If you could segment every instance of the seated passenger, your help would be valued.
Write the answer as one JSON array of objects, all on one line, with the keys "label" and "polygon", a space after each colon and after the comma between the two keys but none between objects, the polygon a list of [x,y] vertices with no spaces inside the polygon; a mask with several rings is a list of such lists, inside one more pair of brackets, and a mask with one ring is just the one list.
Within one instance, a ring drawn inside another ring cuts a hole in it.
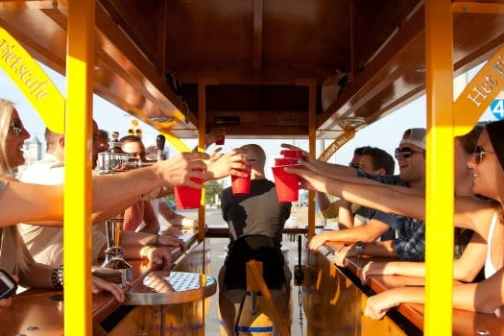
[{"label": "seated passenger", "polygon": [[[176,230],[167,230],[170,226],[174,225],[178,226],[184,222],[187,224],[191,223],[193,229],[196,223],[191,219],[175,213],[165,205],[161,198],[157,198],[149,200],[143,200],[139,201],[127,209],[124,214],[124,220],[123,227],[125,231],[132,231],[158,234],[161,229],[161,222],[164,224],[162,230],[169,232]],[[146,153],[144,145],[140,137],[130,135],[120,139],[122,152],[130,155],[141,162],[145,162]]]},{"label": "seated passenger", "polygon": [[[327,241],[352,242],[359,242],[358,246],[366,249],[366,254],[380,256],[397,257],[408,260],[422,260],[424,256],[424,228],[423,221],[412,217],[394,216],[376,210],[366,225],[347,230],[335,231],[327,231],[313,237],[310,243],[310,249],[317,249]],[[308,173],[311,179],[307,179],[310,187],[322,192],[326,192],[322,184],[311,185],[312,179],[329,179],[338,177],[343,179],[357,182],[366,185],[381,185],[386,184],[407,186],[410,193],[422,195],[424,187],[424,167],[425,161],[424,146],[425,129],[410,129],[405,132],[396,154],[400,168],[400,176],[382,176],[368,175],[361,171],[356,172],[360,176],[368,178],[366,179],[361,178],[352,177],[352,173],[347,171],[342,177],[334,174],[326,175],[330,170],[319,169],[318,162],[310,160],[304,163],[311,171],[290,168],[291,171],[306,179]],[[370,243],[392,227],[396,232],[396,239]],[[336,165],[335,173],[339,173],[351,168]],[[350,248],[343,249],[338,253],[343,257],[339,259],[340,263]],[[344,197],[348,201],[359,204],[348,199]],[[371,178],[381,183],[376,183]]]},{"label": "seated passenger", "polygon": [[[327,195],[322,193],[317,193],[320,208],[325,217],[328,218],[331,216],[338,217],[338,222],[346,228],[354,227],[366,224],[375,214],[368,209],[357,205],[351,206],[351,204],[342,199],[336,202],[330,204]],[[366,146],[357,148],[354,153],[354,157],[351,162],[351,167],[356,167],[366,174],[380,176],[393,175],[395,167],[394,158],[385,151],[379,148]],[[393,230],[390,230],[382,236],[382,240],[394,239]],[[356,161],[355,157],[359,158]]]},{"label": "seated passenger", "polygon": [[[12,103],[0,99],[0,202],[3,209],[10,209],[0,214],[0,268],[17,277],[23,286],[41,288],[51,288],[61,286],[60,270],[34,262],[19,235],[16,226],[18,222],[42,223],[49,226],[60,225],[63,218],[63,186],[49,186],[21,183],[10,177],[14,169],[24,163],[22,145],[29,136]],[[198,187],[200,185],[190,179],[196,177],[208,180],[220,178],[231,174],[246,175],[237,170],[244,167],[242,154],[235,151],[222,156],[219,160],[203,162],[204,155],[199,153],[183,154],[170,160],[159,162],[152,166],[115,175],[93,177],[93,220],[100,221],[113,215],[140,196],[165,186],[183,185]],[[120,302],[124,299],[123,293],[118,287],[98,279],[93,279],[94,291],[106,289],[112,292]],[[11,300],[2,300],[0,305],[7,305]]]},{"label": "seated passenger", "polygon": [[[318,206],[323,216],[328,219],[334,218],[338,218],[338,228],[350,228],[354,226],[354,217],[352,209],[350,204],[344,200],[340,199],[331,203],[327,195],[323,193],[317,192],[317,200]],[[359,162],[361,158],[361,153],[366,149],[371,147],[368,146],[366,147],[360,147],[355,149],[353,155],[352,159],[349,165],[351,168],[359,169]]]},{"label": "seated passenger", "polygon": [[[62,279],[62,268],[52,267],[34,261],[19,234],[16,225],[0,228],[0,269],[9,274],[24,287],[55,289],[61,289],[63,284]],[[0,155],[0,176],[13,175],[13,170],[25,162],[21,148],[24,142],[30,135],[24,127],[16,111],[11,103],[0,99],[0,147],[2,151]],[[116,285],[97,278],[93,278],[93,293],[105,290],[113,294],[116,299],[120,302],[124,301],[124,293],[121,288]],[[29,206],[29,204],[20,204],[15,208],[2,212],[1,218],[8,212],[17,212],[25,210],[21,206]],[[7,188],[7,180],[1,179],[0,184],[0,193],[4,195]],[[0,299],[0,307],[10,306],[12,298]],[[43,199],[44,204],[47,199]]]},{"label": "seated passenger", "polygon": [[274,183],[266,179],[264,170],[266,159],[263,149],[257,145],[252,144],[241,147],[247,158],[247,163],[251,168],[251,189],[248,195],[233,195],[231,188],[224,189],[221,200],[223,218],[228,223],[231,238],[225,263],[219,274],[219,303],[224,325],[229,335],[234,335],[234,324],[237,319],[237,308],[241,301],[245,300],[246,278],[246,262],[253,259],[263,262],[264,268],[264,277],[267,285],[272,291],[274,304],[285,321],[289,320],[289,306],[290,280],[291,276],[281,251],[282,232],[286,221],[290,217],[291,203],[278,203],[278,200]]},{"label": "seated passenger", "polygon": [[[478,227],[486,228],[481,231],[486,234],[482,236],[477,233],[473,234],[471,239],[465,248],[462,255],[454,262],[454,279],[465,282],[473,282],[483,267],[487,250],[488,232],[494,229],[489,229],[491,225],[495,225],[497,213],[495,210],[497,203],[476,197],[472,191],[473,183],[472,173],[467,164],[471,155],[473,154],[479,137],[484,128],[478,124],[471,132],[464,136],[457,137],[455,141],[455,196],[459,199],[464,198],[467,202],[472,201],[475,207],[488,207],[490,211],[479,211],[471,216],[477,219]],[[361,276],[364,282],[370,275],[400,275],[416,277],[425,277],[425,264],[420,262],[410,262],[393,261],[389,262],[369,262],[363,269]],[[401,200],[406,203],[409,210],[406,214],[414,216],[419,210],[423,208],[425,200],[421,197],[413,197],[408,195]],[[385,205],[392,205],[387,198],[392,196],[385,189],[382,193],[387,195],[379,199]],[[494,210],[494,214],[489,221],[488,214]],[[455,244],[459,243],[455,240]]]},{"label": "seated passenger", "polygon": [[[46,129],[45,138],[47,145],[47,152],[44,159],[26,167],[18,177],[21,182],[48,185],[59,185],[64,183],[64,163],[65,139],[63,134],[58,134]],[[31,255],[36,261],[50,266],[57,267],[63,263],[63,228],[39,225],[19,224],[18,229]],[[121,236],[122,243],[125,248],[126,258],[140,258],[145,256],[152,260],[170,261],[170,252],[163,248],[155,248],[146,244],[161,241],[153,237],[131,233],[126,233]],[[92,239],[92,262],[96,262],[98,257],[102,256],[105,249],[106,239],[103,233],[104,225],[97,224],[93,226]],[[93,141],[93,161],[97,158],[99,141]],[[94,121],[94,140],[98,140],[98,127]],[[176,243],[170,242],[172,246],[181,246],[181,242]],[[96,161],[94,161],[93,169],[96,165]]]},{"label": "seated passenger", "polygon": [[[479,283],[455,285],[453,291],[453,304],[454,308],[487,313],[494,313],[501,317],[500,312],[504,303],[504,271],[502,238],[504,234],[504,222],[502,215],[504,208],[504,189],[500,186],[504,185],[504,120],[488,124],[478,140],[478,144],[472,156],[468,161],[468,165],[473,174],[473,193],[484,196],[496,202],[494,208],[482,207],[475,198],[456,198],[455,221],[458,225],[471,229],[478,233],[488,244],[484,259],[485,280]],[[367,316],[377,319],[383,317],[389,309],[402,303],[424,303],[424,288],[405,287],[388,290],[369,298],[365,312]],[[390,210],[403,213],[406,208],[395,201],[390,203]],[[423,213],[424,209],[422,205],[418,209],[419,214]],[[481,255],[479,261],[483,261]]]}]

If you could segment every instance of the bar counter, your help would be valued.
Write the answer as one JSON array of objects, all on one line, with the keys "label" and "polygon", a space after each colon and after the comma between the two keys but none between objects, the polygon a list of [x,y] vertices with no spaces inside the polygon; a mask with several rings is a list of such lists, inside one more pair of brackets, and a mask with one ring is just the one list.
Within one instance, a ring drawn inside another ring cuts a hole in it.
[{"label": "bar counter", "polygon": [[[11,307],[7,308],[0,308],[0,336],[51,336],[64,334],[63,319],[63,310],[62,291],[50,291],[49,290],[29,290],[14,297]],[[115,300],[111,294],[103,292],[93,296],[93,327],[95,336],[103,334],[103,330],[100,325],[103,321],[117,310],[122,305]],[[133,286],[142,281],[143,278],[151,269],[146,261],[138,260],[127,260],[133,266],[133,280],[130,284]],[[187,251],[197,240],[197,234],[194,232],[190,232],[178,237],[183,240]],[[171,250],[172,260],[182,259],[184,252],[181,248],[174,248]]]},{"label": "bar counter", "polygon": [[[392,326],[394,325],[408,335],[415,334],[421,334],[423,330],[423,304],[401,304],[397,309],[392,309],[383,321],[374,321],[367,318],[362,315],[367,296],[382,292],[395,287],[410,286],[423,286],[423,279],[419,278],[402,276],[370,276],[367,285],[362,285],[359,280],[359,276],[363,267],[371,260],[376,261],[382,261],[386,258],[359,258],[355,257],[347,258],[345,268],[340,268],[331,263],[331,254],[342,245],[337,243],[329,243],[325,245],[330,253],[318,253],[317,257],[318,261],[317,269],[319,270],[311,284],[314,289],[327,287],[323,280],[337,279],[342,276],[343,281],[338,282],[338,299],[333,295],[333,302],[338,301],[343,303],[345,296],[342,288],[358,288],[363,295],[355,295],[348,301],[357,300],[356,315],[361,321],[360,331],[358,334],[367,335],[369,330],[373,335],[388,334],[402,334]],[[486,314],[454,309],[453,314],[453,335],[461,336],[478,335],[504,335],[504,321],[491,314]],[[353,309],[347,307],[347,311]],[[380,334],[380,330],[385,331]]]}]

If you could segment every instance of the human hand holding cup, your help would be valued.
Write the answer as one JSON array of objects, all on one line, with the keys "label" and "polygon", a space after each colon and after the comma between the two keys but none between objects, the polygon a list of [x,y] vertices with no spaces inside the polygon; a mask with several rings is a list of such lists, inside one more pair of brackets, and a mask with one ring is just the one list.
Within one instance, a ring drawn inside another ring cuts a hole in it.
[{"label": "human hand holding cup", "polygon": [[155,164],[164,183],[171,186],[179,186],[183,185],[188,187],[197,188],[201,188],[206,172],[207,167],[203,160],[208,158],[208,155],[204,153],[194,152],[187,153],[183,153],[168,160],[160,161]]},{"label": "human hand holding cup", "polygon": [[220,154],[217,158],[213,159],[207,161],[207,171],[206,178],[209,180],[219,179],[230,175],[237,176],[245,177],[249,174],[246,173],[247,169],[246,160],[246,156],[242,150],[238,149],[236,149],[224,154]]},{"label": "human hand holding cup", "polygon": [[231,173],[232,187],[232,191],[234,195],[238,195],[238,196],[242,195],[247,195],[250,193],[251,183],[251,168],[248,164],[247,166],[246,164],[245,169],[239,170],[242,172],[240,173],[244,173],[248,174],[246,176],[240,175],[240,176],[232,174]]}]

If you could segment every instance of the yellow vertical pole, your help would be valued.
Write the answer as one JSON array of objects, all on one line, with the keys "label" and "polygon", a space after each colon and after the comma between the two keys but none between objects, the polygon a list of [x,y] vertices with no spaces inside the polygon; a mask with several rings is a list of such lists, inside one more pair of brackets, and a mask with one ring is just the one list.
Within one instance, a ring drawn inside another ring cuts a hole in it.
[{"label": "yellow vertical pole", "polygon": [[[317,88],[316,83],[311,83],[309,86],[309,109],[308,113],[309,145],[309,155],[310,159],[315,159],[316,153],[316,119],[317,97]],[[315,194],[313,191],[309,191],[308,200],[308,239],[310,239],[314,236],[315,232]]]},{"label": "yellow vertical pole", "polygon": [[95,0],[90,0],[84,1],[69,1],[68,5],[67,56],[66,62],[67,88],[68,92],[65,121],[65,186],[64,209],[64,280],[64,311],[65,335],[91,335],[92,331],[91,264],[90,255],[91,251],[90,221],[92,197],[91,193],[92,95],[95,45],[94,47],[94,32]]},{"label": "yellow vertical pole", "polygon": [[[206,151],[206,118],[207,114],[206,99],[206,83],[199,83],[198,86],[198,150],[202,152]],[[202,193],[201,202],[198,213],[198,241],[203,242],[202,265],[202,271],[200,278],[201,283],[206,282],[206,278],[205,274],[206,270],[206,257],[205,234],[206,211],[205,206],[205,189],[203,186]],[[205,335],[205,319],[206,313],[205,304],[205,300],[203,297],[201,304],[203,323],[203,328],[202,335]]]},{"label": "yellow vertical pole", "polygon": [[[199,83],[198,86],[198,146],[200,151],[206,151],[206,112],[207,114],[206,105],[206,85],[203,83]],[[203,187],[201,202],[198,214],[198,221],[199,225],[198,236],[199,241],[204,240],[205,234],[205,190]]]},{"label": "yellow vertical pole", "polygon": [[453,106],[453,21],[451,8],[452,0],[426,0],[425,8],[426,12],[426,62],[427,124],[428,132],[427,136],[426,215],[426,287],[424,331],[426,335],[447,336],[452,334],[452,298],[453,252],[454,172],[454,159]]}]

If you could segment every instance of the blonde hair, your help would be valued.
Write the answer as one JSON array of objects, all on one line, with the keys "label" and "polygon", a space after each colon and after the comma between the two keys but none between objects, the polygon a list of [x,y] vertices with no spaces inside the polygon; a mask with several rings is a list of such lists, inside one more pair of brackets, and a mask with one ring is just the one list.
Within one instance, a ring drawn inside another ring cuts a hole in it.
[{"label": "blonde hair", "polygon": [[[11,168],[8,162],[7,155],[6,141],[10,128],[12,117],[15,110],[14,104],[10,101],[0,98],[0,177],[4,177],[12,175],[12,166]],[[4,239],[12,239],[16,241],[16,268],[23,271],[27,269],[27,259],[25,254],[24,243],[20,235],[19,234],[16,226],[13,226],[3,229]]]},{"label": "blonde hair", "polygon": [[6,141],[10,128],[12,117],[15,110],[14,104],[7,100],[0,98],[0,176],[3,176],[11,174],[12,170],[8,163],[7,154]]}]

